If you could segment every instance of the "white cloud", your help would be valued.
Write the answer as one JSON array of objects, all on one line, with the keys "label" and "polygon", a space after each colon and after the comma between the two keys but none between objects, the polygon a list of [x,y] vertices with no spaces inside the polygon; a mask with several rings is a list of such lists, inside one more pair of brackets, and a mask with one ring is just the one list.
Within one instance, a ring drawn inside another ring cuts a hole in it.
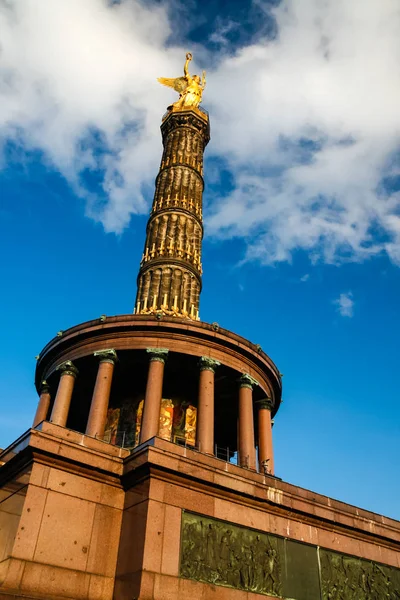
[{"label": "white cloud", "polygon": [[342,316],[351,318],[354,314],[354,304],[353,295],[351,291],[346,293],[341,293],[338,299],[337,299],[332,302],[336,305],[338,313]]},{"label": "white cloud", "polygon": [[[106,231],[120,232],[128,223],[131,213],[148,211],[142,187],[154,179],[160,157],[159,127],[161,114],[169,99],[155,80],[157,76],[181,71],[183,51],[178,49],[166,49],[165,44],[171,30],[165,7],[146,6],[134,0],[111,5],[105,0],[52,0],[46,3],[39,0],[0,0],[0,133],[2,140],[13,139],[30,149],[40,149],[51,163],[83,194],[88,196],[88,213],[103,222]],[[85,169],[99,170],[103,175],[102,189],[105,195],[105,203],[88,195],[81,176]],[[99,143],[94,144],[97,135],[101,137],[103,152],[98,152]]]},{"label": "white cloud", "polygon": [[382,177],[400,173],[400,165],[394,163],[393,157],[400,145],[400,6],[396,0],[326,0],[286,0],[275,11],[279,31],[277,39],[245,48],[234,57],[226,59],[210,85],[213,119],[213,149],[225,156],[232,171],[236,174],[235,188],[229,197],[218,200],[208,225],[213,233],[222,237],[242,236],[248,240],[247,259],[257,258],[264,262],[290,260],[292,251],[298,248],[306,249],[315,260],[321,257],[330,262],[351,259],[359,260],[386,250],[394,261],[400,262],[400,195],[384,193],[380,184]]},{"label": "white cloud", "polygon": [[[285,0],[274,10],[278,33],[275,40],[258,40],[229,57],[223,43],[217,66],[209,74],[204,104],[211,112],[212,139],[207,153],[211,164],[213,156],[222,157],[234,177],[234,191],[226,198],[211,198],[206,234],[226,238],[238,236],[247,240],[247,258],[267,263],[290,259],[294,250],[305,249],[314,261],[361,260],[384,251],[400,264],[400,193],[384,191],[381,178],[400,176],[400,167],[395,158],[400,146],[400,10],[399,0]],[[156,83],[156,77],[180,75],[185,48],[173,47],[167,43],[174,30],[165,6],[144,4],[131,0],[111,5],[105,0],[13,0],[0,0],[0,134],[4,140],[14,139],[28,148],[38,148],[87,200],[87,213],[103,223],[106,231],[122,232],[133,213],[146,212],[161,153],[159,129],[161,113],[174,96]],[[101,197],[89,195],[82,176],[86,169],[95,169],[103,173]],[[207,49],[192,47],[202,67],[216,62]],[[108,152],[99,152],[93,141],[100,137]],[[227,32],[232,23],[220,24],[216,36]]]},{"label": "white cloud", "polygon": [[300,278],[301,283],[302,282],[307,282],[309,280],[310,276],[309,274],[306,274],[304,275]]}]

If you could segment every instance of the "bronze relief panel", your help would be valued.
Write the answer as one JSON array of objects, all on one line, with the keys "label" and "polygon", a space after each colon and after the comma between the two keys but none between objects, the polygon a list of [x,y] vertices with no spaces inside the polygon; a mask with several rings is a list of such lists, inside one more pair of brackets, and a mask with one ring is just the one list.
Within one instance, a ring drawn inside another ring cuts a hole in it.
[{"label": "bronze relief panel", "polygon": [[182,534],[180,576],[208,583],[277,596],[281,596],[282,590],[282,558],[284,550],[283,546],[284,540],[280,538],[204,517],[184,512],[182,519]]},{"label": "bronze relief panel", "polygon": [[327,550],[318,547],[239,526],[188,512],[183,512],[182,521],[180,576],[206,583],[230,587],[291,600],[400,600],[400,569]]}]

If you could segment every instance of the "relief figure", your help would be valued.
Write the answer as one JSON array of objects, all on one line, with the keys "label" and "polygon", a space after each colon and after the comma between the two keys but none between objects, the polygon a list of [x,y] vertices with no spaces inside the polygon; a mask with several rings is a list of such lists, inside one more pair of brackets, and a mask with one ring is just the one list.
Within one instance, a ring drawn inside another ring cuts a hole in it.
[{"label": "relief figure", "polygon": [[185,512],[183,516],[182,537],[181,564],[180,568],[181,576],[218,585],[223,585],[264,594],[280,595],[281,588],[280,575],[280,556],[269,540],[269,536],[237,526],[202,517]]},{"label": "relief figure", "polygon": [[400,570],[395,568],[381,565],[370,561],[347,556],[321,549],[320,553],[322,600],[398,600],[400,596]]}]

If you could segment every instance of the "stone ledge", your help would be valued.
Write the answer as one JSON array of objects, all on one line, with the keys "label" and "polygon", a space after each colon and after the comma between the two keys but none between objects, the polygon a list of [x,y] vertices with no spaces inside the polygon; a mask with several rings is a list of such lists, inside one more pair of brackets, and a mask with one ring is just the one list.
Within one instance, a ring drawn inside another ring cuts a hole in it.
[{"label": "stone ledge", "polygon": [[74,570],[16,559],[10,558],[0,563],[0,596],[22,599],[28,599],[67,600],[112,600],[114,584],[114,578],[101,576]]},{"label": "stone ledge", "polygon": [[400,550],[400,522],[347,504],[293,485],[271,476],[267,476],[223,461],[214,457],[202,454],[188,448],[180,447],[159,438],[153,438],[149,444],[139,447],[124,462],[124,472],[127,482],[132,476],[132,469],[137,470],[136,477],[145,476],[145,472],[156,478],[170,482],[239,504],[266,510],[272,513],[333,532],[347,535],[382,544],[392,549]]},{"label": "stone ledge", "polygon": [[120,487],[120,477],[123,471],[123,458],[129,457],[129,451],[88,436],[48,422],[42,422],[39,428],[29,430],[1,454],[5,463],[0,468],[0,483],[5,482],[19,472],[28,467],[34,462],[55,467]]}]

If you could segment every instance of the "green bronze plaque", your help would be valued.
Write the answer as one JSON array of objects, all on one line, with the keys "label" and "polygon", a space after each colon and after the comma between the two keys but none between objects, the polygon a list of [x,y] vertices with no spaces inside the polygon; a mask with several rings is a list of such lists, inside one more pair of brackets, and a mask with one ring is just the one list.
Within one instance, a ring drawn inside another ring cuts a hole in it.
[{"label": "green bronze plaque", "polygon": [[400,570],[395,568],[283,538],[184,511],[182,520],[180,576],[206,583],[224,586],[291,600],[400,600]]},{"label": "green bronze plaque", "polygon": [[282,558],[284,554],[283,539],[227,523],[188,513],[183,513],[180,576],[204,582],[265,594],[282,597]]},{"label": "green bronze plaque", "polygon": [[320,549],[322,600],[400,600],[400,570],[368,561],[326,550]]},{"label": "green bronze plaque", "polygon": [[317,547],[285,539],[285,552],[283,582],[283,597],[299,600],[321,600]]}]

